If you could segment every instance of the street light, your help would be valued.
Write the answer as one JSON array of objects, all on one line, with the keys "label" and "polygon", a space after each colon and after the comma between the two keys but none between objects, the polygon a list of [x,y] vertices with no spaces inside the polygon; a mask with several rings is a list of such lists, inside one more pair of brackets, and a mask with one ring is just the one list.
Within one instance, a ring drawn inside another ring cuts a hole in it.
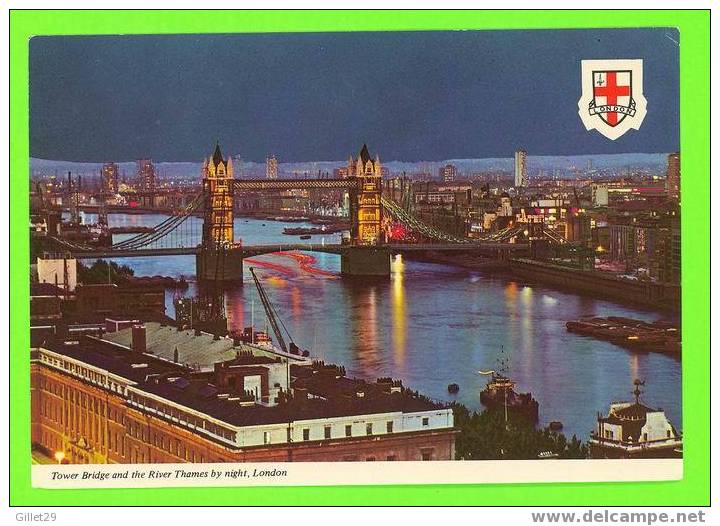
[{"label": "street light", "polygon": [[62,463],[65,458],[65,452],[60,450],[55,452],[54,457],[58,464],[62,464]]}]

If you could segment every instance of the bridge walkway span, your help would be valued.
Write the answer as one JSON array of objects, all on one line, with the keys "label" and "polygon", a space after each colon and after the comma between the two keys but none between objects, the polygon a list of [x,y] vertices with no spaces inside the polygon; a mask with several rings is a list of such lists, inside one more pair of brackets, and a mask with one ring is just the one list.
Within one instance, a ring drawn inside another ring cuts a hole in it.
[{"label": "bridge walkway span", "polygon": [[[488,251],[502,251],[513,252],[524,251],[530,248],[528,244],[514,244],[495,242],[482,242],[478,243],[466,243],[461,245],[436,243],[428,244],[394,244],[382,245],[387,247],[394,253],[426,251],[449,252]],[[100,249],[92,251],[71,251],[72,255],[79,259],[146,257],[195,255],[201,252],[201,246],[193,247],[157,248],[119,250],[115,250],[110,247],[106,250]],[[250,257],[265,254],[288,251],[307,251],[340,254],[347,248],[357,248],[350,245],[332,244],[290,244],[245,245],[234,249],[242,252],[244,257]]]}]

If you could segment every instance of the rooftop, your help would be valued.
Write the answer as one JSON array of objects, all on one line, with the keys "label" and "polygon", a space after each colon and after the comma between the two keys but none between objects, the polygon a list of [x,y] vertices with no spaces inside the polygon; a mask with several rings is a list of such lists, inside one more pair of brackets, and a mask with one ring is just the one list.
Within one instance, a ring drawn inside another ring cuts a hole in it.
[{"label": "rooftop", "polygon": [[[388,379],[381,379],[374,383],[346,377],[342,368],[317,362],[306,365],[292,365],[290,372],[294,395],[290,400],[271,407],[258,404],[251,405],[241,404],[245,393],[221,392],[213,370],[196,370],[155,352],[173,345],[164,340],[161,346],[151,347],[150,334],[169,335],[164,327],[155,330],[147,329],[148,352],[142,354],[134,353],[128,348],[96,337],[83,336],[77,344],[61,342],[47,343],[44,348],[95,367],[105,370],[135,383],[134,388],[160,397],[235,426],[260,425],[312,419],[395,412],[417,412],[443,408],[442,406],[410,390],[402,388],[399,382]],[[280,364],[280,358],[252,355],[234,348],[225,348],[224,339],[212,341],[212,335],[195,337],[191,331],[178,331],[171,329],[189,339],[182,343],[184,351],[207,360],[214,354],[230,357],[226,364],[263,367]],[[192,350],[192,341],[200,348],[196,351]]]},{"label": "rooftop", "polygon": [[[145,325],[146,329],[146,347],[148,352],[158,357],[168,360],[174,360],[176,348],[178,353],[178,362],[199,369],[211,370],[215,363],[234,359],[241,352],[250,352],[264,356],[276,357],[284,354],[279,351],[238,341],[228,337],[216,337],[210,333],[188,329],[180,329],[168,322],[147,321]],[[130,348],[132,339],[132,329],[128,327],[118,331],[104,334],[102,339]],[[291,358],[297,362],[306,361],[298,355]]]}]

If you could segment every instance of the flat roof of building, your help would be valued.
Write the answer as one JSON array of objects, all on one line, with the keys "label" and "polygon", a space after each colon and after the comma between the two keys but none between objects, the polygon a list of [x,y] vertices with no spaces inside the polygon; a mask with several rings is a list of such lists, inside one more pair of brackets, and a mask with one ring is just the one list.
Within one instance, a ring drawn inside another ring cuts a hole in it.
[{"label": "flat roof of building", "polygon": [[[200,371],[150,353],[137,354],[126,348],[98,338],[83,336],[79,343],[67,344],[63,342],[48,343],[44,348],[70,358],[104,370],[136,383],[134,388],[165,399],[234,426],[247,426],[360,415],[400,412],[419,412],[446,408],[409,389],[400,388],[397,380],[394,384],[387,379],[374,383],[343,376],[340,368],[317,362],[303,366],[291,365],[291,384],[296,396],[289,401],[274,406],[242,405],[238,399],[243,394],[222,392],[216,385],[213,371]],[[240,358],[245,362],[260,366],[279,362],[264,356],[249,357],[241,353]],[[229,394],[233,401],[222,395]],[[199,341],[207,343],[201,335]],[[237,357],[234,351],[231,360]]]}]

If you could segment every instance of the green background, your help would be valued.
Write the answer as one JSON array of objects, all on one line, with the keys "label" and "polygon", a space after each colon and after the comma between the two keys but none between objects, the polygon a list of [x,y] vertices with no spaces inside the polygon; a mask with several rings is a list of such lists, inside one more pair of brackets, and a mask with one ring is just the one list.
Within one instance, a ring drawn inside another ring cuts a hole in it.
[{"label": "green background", "polygon": [[[434,505],[710,505],[710,425],[710,342],[709,323],[710,301],[709,183],[710,179],[710,11],[227,11],[12,11],[10,15],[10,255],[11,311],[10,382],[11,505],[379,505],[383,504]],[[674,26],[680,31],[682,192],[683,328],[683,417],[685,477],[682,481],[637,483],[514,484],[333,487],[152,489],[148,490],[43,490],[30,487],[29,287],[28,282],[29,246],[28,41],[34,35],[90,34],[404,30],[629,27]]]}]

